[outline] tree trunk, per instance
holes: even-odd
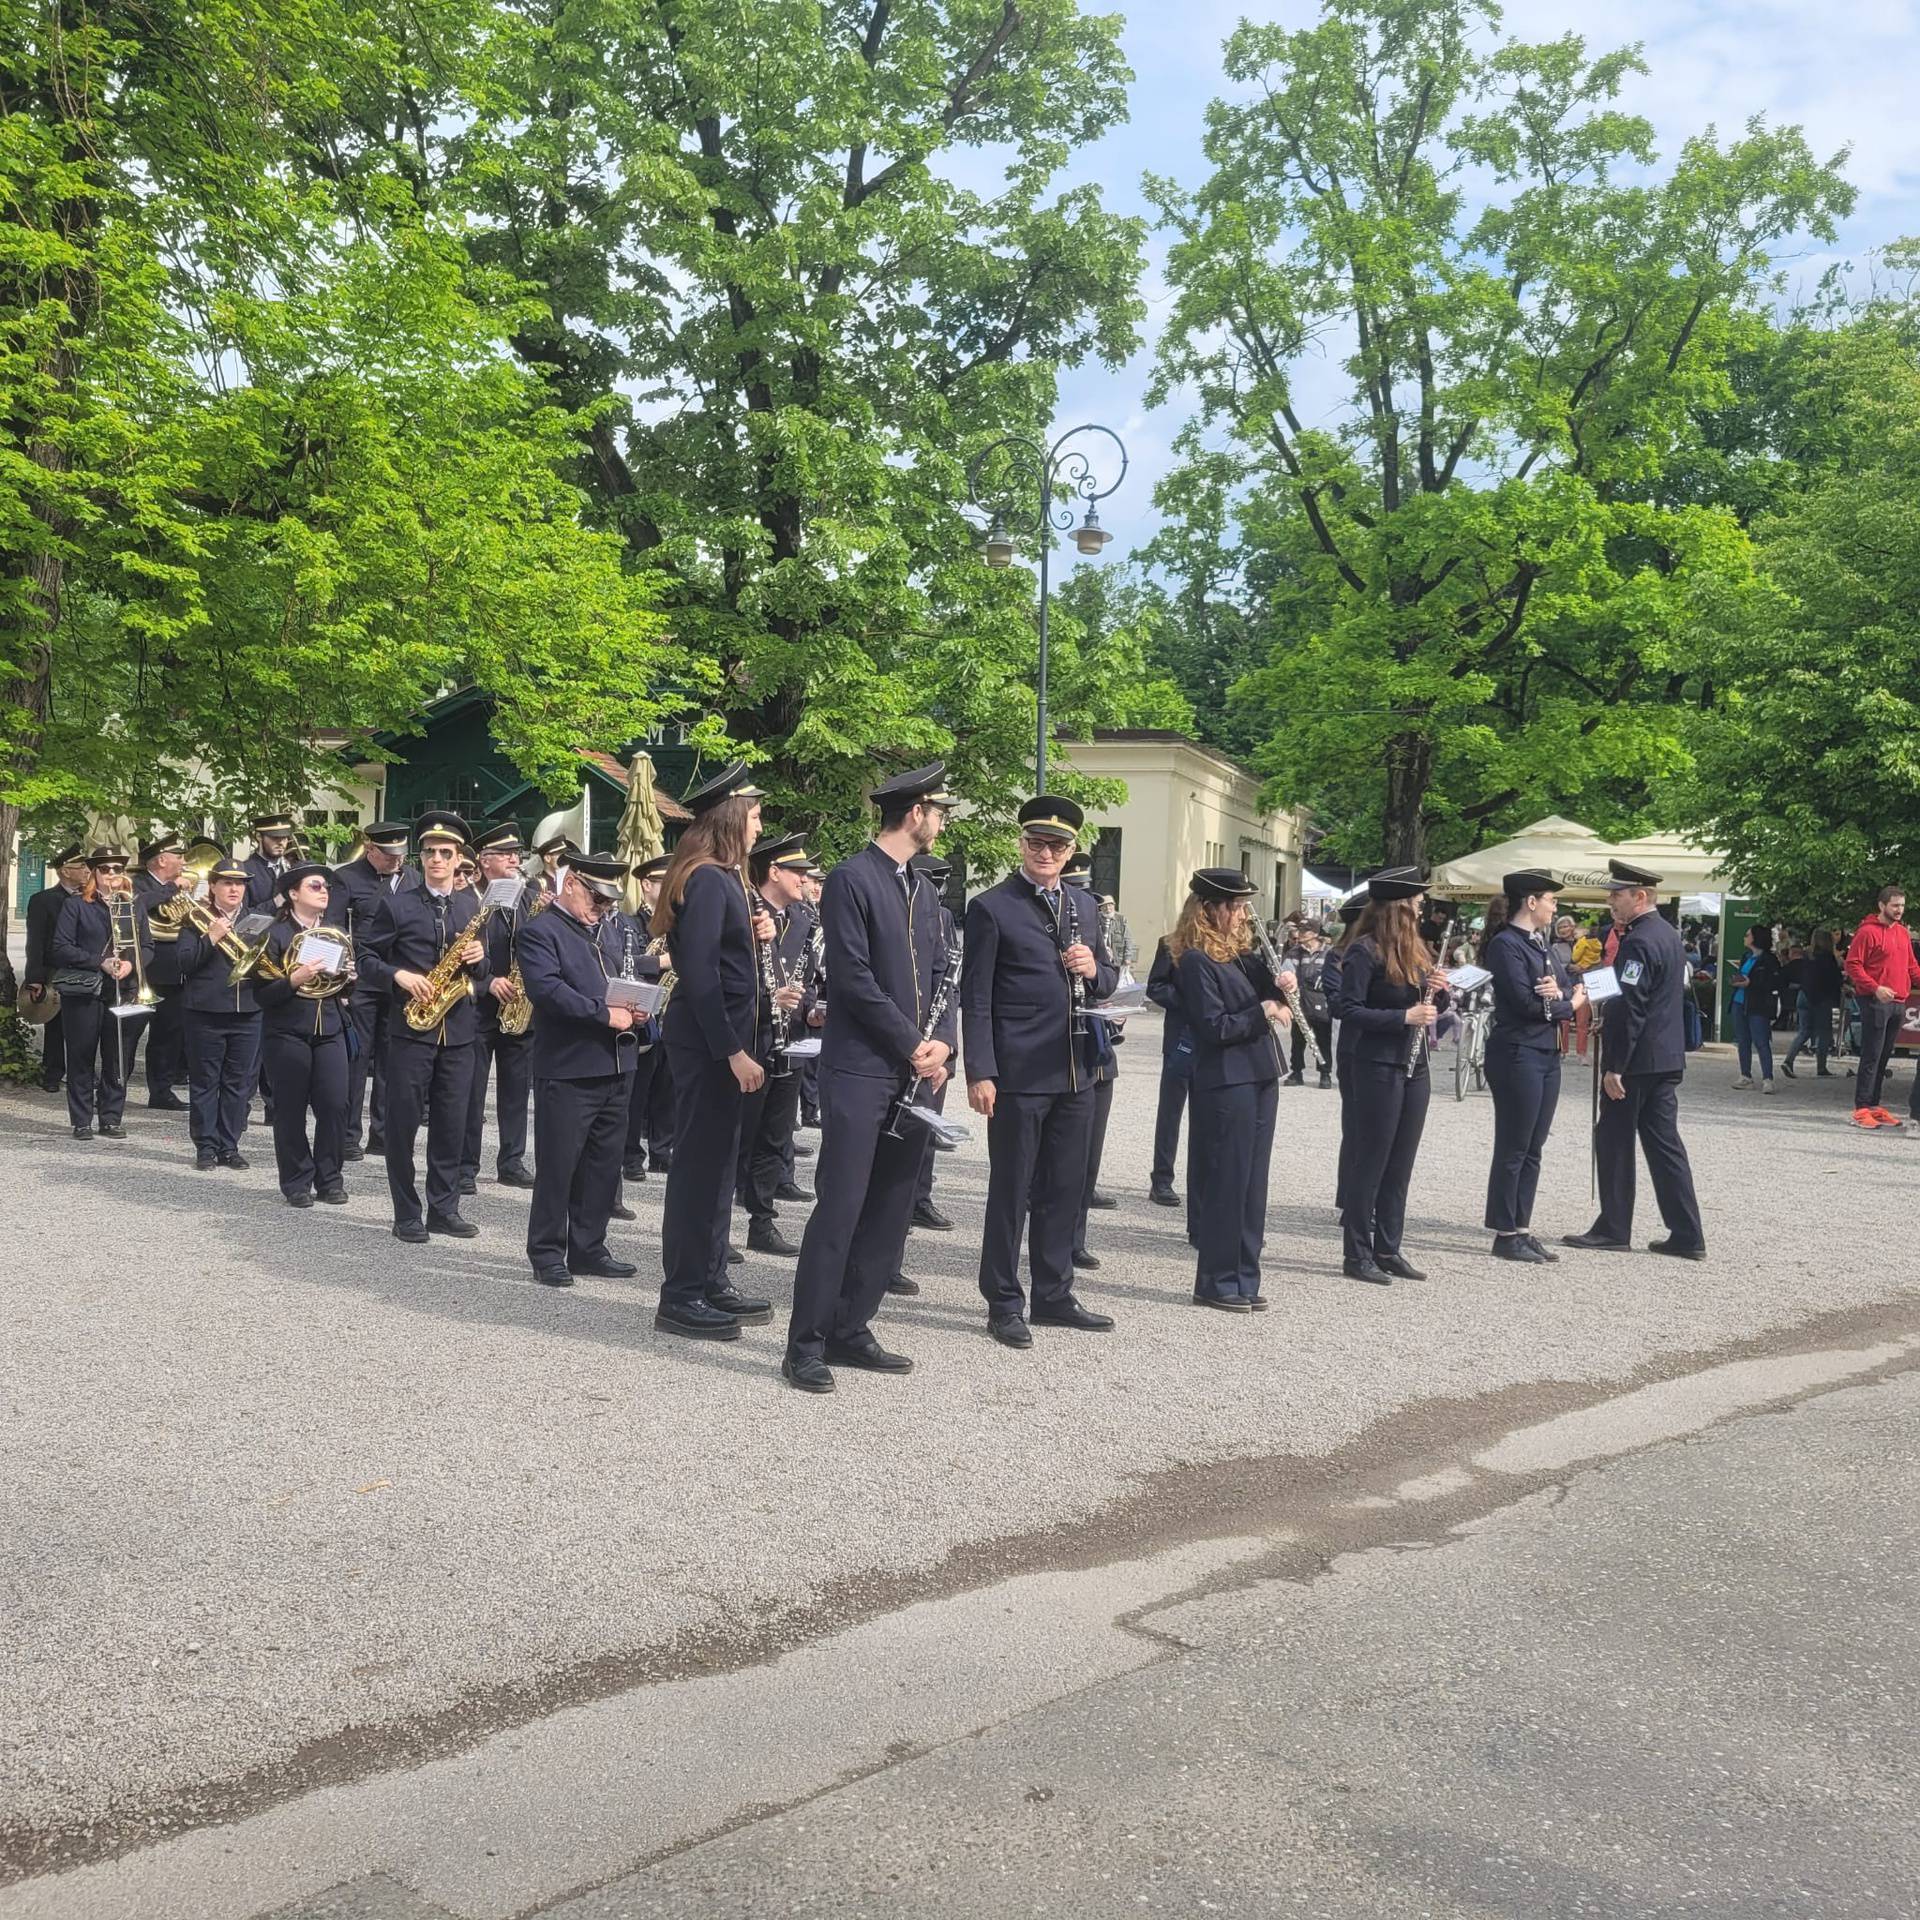
[[[1382,828],[1385,865],[1411,865],[1426,868],[1424,798],[1431,781],[1433,760],[1432,741],[1423,733],[1406,732],[1393,736],[1386,745],[1387,783]]]

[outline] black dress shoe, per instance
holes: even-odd
[[[1424,1270],[1419,1269],[1398,1252],[1387,1253],[1375,1251],[1374,1262],[1378,1267],[1393,1277],[1413,1281],[1425,1280],[1427,1276]]]
[[[952,1230],[953,1222],[930,1201],[916,1202],[911,1215],[911,1225],[929,1230],[943,1232]]]
[[[460,1239],[476,1238],[480,1232],[478,1226],[457,1214],[436,1214],[429,1212],[425,1223],[428,1232]]]
[[[336,1186],[320,1190],[317,1194],[317,1199],[323,1203],[337,1205],[346,1204],[349,1197],[343,1187]]]
[[[1343,1259],[1343,1273],[1348,1277],[1372,1284],[1389,1286],[1392,1282],[1392,1275],[1383,1270],[1371,1257],[1358,1258]]]
[[[1317,1083],[1318,1090],[1331,1090],[1333,1086],[1332,1074],[1324,1068],[1319,1075]]]
[[[393,1237],[410,1244],[426,1244],[430,1237],[426,1225],[421,1220],[397,1221],[392,1228]]]
[[[1287,1086],[1298,1086],[1304,1084],[1304,1075],[1300,1072],[1292,1072],[1287,1075],[1282,1083]]]
[[[774,1190],[774,1198],[792,1203],[810,1202],[816,1197],[813,1190],[802,1187],[791,1181],[781,1181]]]
[[[218,1156],[212,1148],[201,1148],[196,1151],[194,1166],[196,1171],[212,1170],[218,1166]]]
[[[671,1153],[663,1151],[649,1151],[648,1165],[651,1171],[663,1174],[670,1169],[673,1157]]]
[[[369,1133],[365,1145],[365,1155],[372,1157],[383,1156],[385,1151],[384,1137],[377,1133]]]
[[[1252,1312],[1251,1303],[1241,1297],[1221,1298],[1196,1293],[1192,1297],[1194,1304],[1211,1309],[1235,1313]]]
[[[916,1296],[921,1292],[920,1284],[901,1275],[896,1275],[887,1282],[886,1293],[905,1297]]]
[[[345,1163],[356,1163],[361,1161],[365,1158],[364,1150],[359,1142],[349,1142],[343,1147],[341,1158]]]
[[[935,1134],[934,1139],[935,1151],[944,1153],[957,1151],[957,1143],[943,1134]]]
[[[535,1186],[534,1176],[521,1167],[496,1173],[496,1184],[509,1188],[529,1190]]]
[[[812,1158],[815,1150],[810,1144],[796,1139],[793,1143],[792,1151],[796,1160],[802,1160]]]
[[[726,1264],[731,1266],[744,1264],[745,1256],[742,1250],[729,1242],[726,1253]]]
[[[149,1098],[147,1104],[150,1109],[166,1111],[186,1111],[190,1103],[170,1091]]]
[[[1585,1250],[1630,1252],[1632,1248],[1629,1243],[1612,1239],[1590,1229],[1586,1233],[1565,1235],[1561,1237],[1562,1244]]]
[[[648,1175],[645,1159],[638,1157],[633,1157],[623,1161],[622,1178],[631,1181],[644,1181]]]
[[[1099,1257],[1084,1249],[1074,1249],[1071,1255],[1071,1264],[1076,1270],[1091,1271],[1099,1270],[1101,1263]]]
[[[609,1218],[626,1222],[631,1222],[637,1219],[637,1213],[622,1201],[616,1201],[610,1211]]]
[[[834,1392],[836,1385],[833,1374],[823,1360],[812,1358],[798,1359],[789,1356],[782,1359],[781,1374],[796,1389],[809,1393],[822,1394]]]
[[[802,1111],[799,1124],[803,1128],[813,1130],[819,1130],[821,1125],[821,1118],[818,1109]]]
[[[1092,1210],[1118,1210],[1119,1203],[1115,1197],[1095,1187],[1088,1199],[1087,1205]]]
[[[474,1174],[462,1173],[459,1178],[458,1185],[459,1193],[463,1196],[476,1196],[478,1191],[477,1178]]]
[[[734,1340],[741,1336],[741,1322],[732,1314],[720,1311],[704,1302],[663,1304],[657,1309],[654,1324],[656,1330],[691,1338]]]
[[[89,1126],[76,1126],[72,1128],[73,1137],[77,1140],[91,1143],[94,1137],[93,1128]]]
[[[98,1132],[103,1137],[116,1139],[125,1138],[125,1128],[120,1122],[104,1122],[99,1125]],[[226,1160],[221,1164],[231,1164],[231,1160]]]
[[[747,1239],[747,1247],[753,1251],[783,1258],[797,1258],[801,1249],[785,1237],[774,1222],[756,1222],[750,1224]]]
[[[1492,1257],[1519,1263],[1532,1264],[1545,1264],[1545,1256],[1535,1248],[1531,1240],[1523,1234],[1497,1235],[1491,1246]]]
[[[992,1338],[1002,1344],[1015,1349],[1027,1349],[1033,1345],[1033,1337],[1027,1321],[1021,1316],[989,1317],[988,1330]]]
[[[314,1196],[311,1190],[304,1190],[285,1196],[289,1206],[299,1209],[310,1209],[314,1204]]]
[[[884,1349],[877,1340],[870,1336],[865,1340],[854,1342],[827,1341],[824,1349],[826,1362],[867,1371],[896,1374],[910,1373],[914,1364],[910,1357]]]
[[[1271,1310],[1272,1302],[1263,1296],[1255,1296],[1247,1302],[1250,1311],[1254,1313],[1263,1313]]]
[[[569,1262],[569,1270],[578,1277],[632,1278],[639,1270],[636,1264],[608,1256],[592,1261]]]
[[[1708,1255],[1704,1244],[1677,1243],[1673,1237],[1669,1237],[1648,1243],[1648,1251],[1657,1254],[1697,1261],[1704,1261]]]
[[[1529,1231],[1526,1231],[1523,1236],[1536,1253],[1547,1263],[1557,1263],[1560,1257]]]
[[[248,1169],[250,1163],[243,1155],[236,1151],[221,1156],[220,1164],[227,1169],[237,1171],[244,1171]]]
[[[1159,1206],[1171,1208],[1180,1207],[1183,1203],[1180,1195],[1170,1186],[1155,1186],[1150,1189],[1149,1199],[1152,1203]]]
[[[729,1315],[743,1324],[759,1324],[769,1322],[772,1317],[772,1302],[764,1297],[745,1295],[730,1285],[710,1290],[705,1297],[708,1306]]]
[[[534,1278],[538,1284],[556,1289],[572,1287],[575,1283],[575,1276],[565,1265],[556,1265],[534,1269]]]
[[[1032,1306],[1029,1313],[1030,1325],[1056,1326],[1086,1331],[1109,1331],[1116,1325],[1112,1317],[1090,1311],[1070,1296],[1064,1300],[1047,1307]]]

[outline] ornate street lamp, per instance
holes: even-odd
[[[990,518],[982,553],[989,566],[1005,569],[1015,557],[1015,534],[1039,538],[1039,580],[1036,767],[1035,791],[1045,790],[1048,730],[1048,634],[1051,534],[1056,530],[1070,532],[1079,553],[1097,557],[1113,537],[1100,523],[1096,503],[1112,494],[1125,478],[1129,458],[1118,435],[1103,426],[1088,424],[1067,431],[1049,448],[1023,435],[1005,435],[982,450],[970,464],[968,479],[971,503]],[[1088,452],[1073,444],[1089,434],[1110,442],[1120,468],[1110,484],[1101,487]],[[983,498],[982,477],[995,455],[1000,457],[993,501]],[[1023,514],[1017,502],[1028,487],[1033,510]],[[1085,502],[1085,516],[1075,525],[1079,502]]]

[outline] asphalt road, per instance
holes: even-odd
[[[960,1227],[910,1244],[922,1297],[889,1308],[885,1336],[920,1362],[910,1380],[851,1379],[824,1403],[781,1387],[778,1322],[723,1351],[672,1343],[650,1330],[659,1183],[635,1190],[638,1280],[543,1294],[524,1274],[524,1196],[482,1184],[479,1242],[414,1250],[392,1241],[377,1171],[354,1169],[352,1207],[298,1216],[279,1203],[257,1130],[252,1174],[193,1175],[175,1119],[133,1108],[128,1142],[74,1145],[55,1102],[0,1094],[0,1202],[6,1213],[0,1470],[0,1913],[253,1915],[348,1883],[369,1915],[387,1869],[449,1913],[520,1913],[752,1815],[1133,1669],[1146,1642],[1116,1617],[1190,1583],[1296,1529],[1321,1559],[1376,1551],[1366,1527],[1328,1521],[1369,1488],[1456,1470],[1461,1450],[1651,1381],[1688,1382],[1714,1363],[1809,1350],[1897,1354],[1920,1327],[1906,1240],[1920,1147],[1847,1129],[1844,1081],[1791,1083],[1763,1106],[1715,1059],[1690,1076],[1683,1114],[1714,1245],[1704,1266],[1573,1256],[1545,1272],[1491,1263],[1477,1221],[1491,1121],[1485,1100],[1437,1103],[1414,1189],[1410,1247],[1433,1277],[1381,1293],[1340,1280],[1330,1196],[1334,1100],[1305,1088],[1284,1097],[1267,1270],[1280,1310],[1250,1324],[1194,1311],[1179,1220],[1144,1200],[1157,1036],[1143,1023],[1128,1048],[1107,1163],[1123,1206],[1094,1224],[1105,1265],[1082,1290],[1121,1319],[1113,1336],[1052,1336],[1021,1357],[988,1343],[972,1278],[985,1169],[980,1143],[940,1161],[942,1200]],[[579,1757],[580,1716],[617,1708],[667,1717],[615,1741],[600,1791],[547,1818],[535,1855],[498,1801],[461,1827],[433,1783],[531,1794]],[[1542,1189],[1541,1228],[1583,1227],[1589,1218],[1578,1114],[1567,1113]],[[406,1822],[376,1799],[414,1783],[418,1846],[380,1841]],[[432,1878],[453,1832],[498,1843]],[[756,1260],[746,1273],[783,1303],[789,1269]],[[1007,1628],[1004,1581],[1038,1584]]]

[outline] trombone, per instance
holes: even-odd
[[[157,1004],[158,996],[147,983],[141,951],[138,907],[133,894],[131,881],[123,875],[121,884],[107,895],[105,902],[109,918],[110,942],[106,958],[130,962],[131,972],[115,981],[116,1005],[128,1008],[148,1008]],[[125,982],[133,980],[135,989],[131,999],[125,996]]]

